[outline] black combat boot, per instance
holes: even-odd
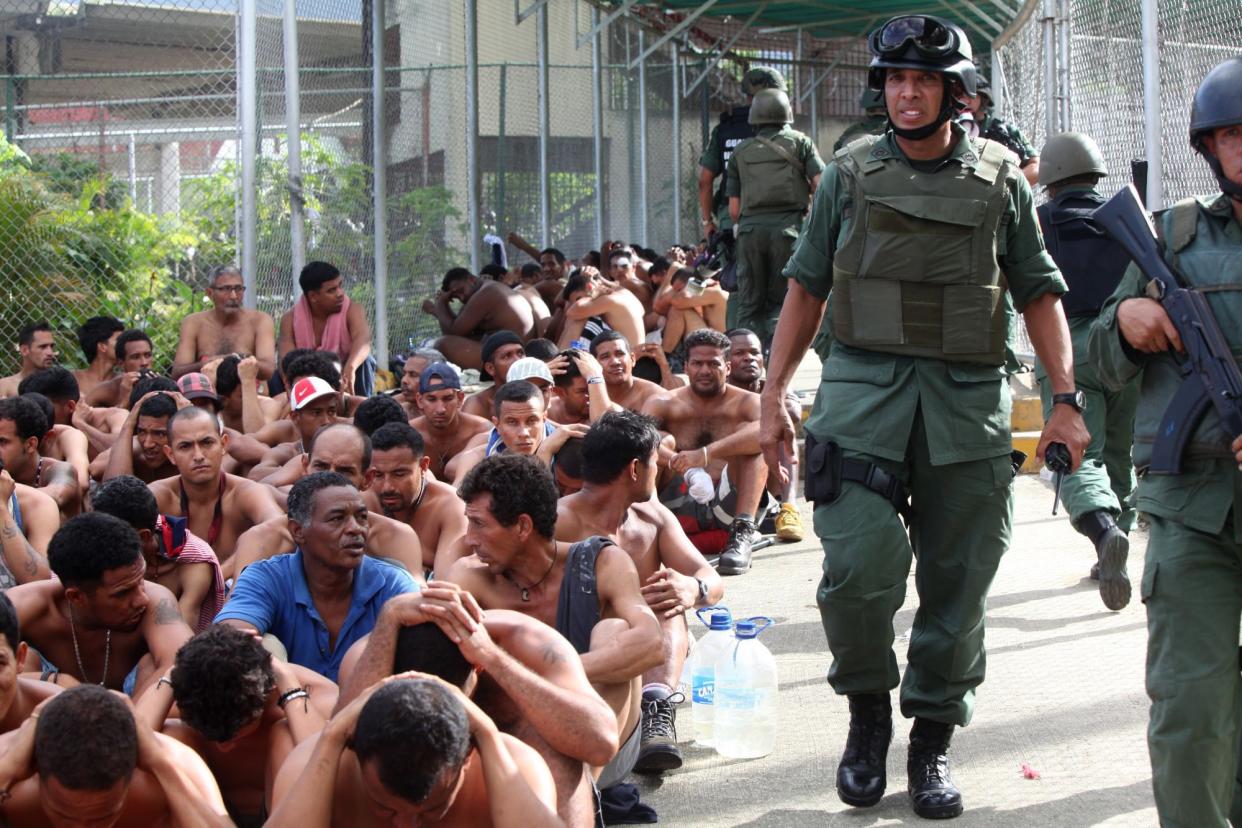
[[[1097,566],[1092,568],[1093,580],[1098,580],[1101,598],[1108,609],[1116,611],[1124,608],[1129,602],[1131,595],[1131,586],[1126,568],[1129,546],[1127,537],[1107,510],[1097,510],[1082,515],[1076,523],[1076,529],[1091,540],[1097,552]]]
[[[925,819],[944,819],[956,817],[963,812],[962,797],[949,775],[947,754],[954,729],[953,725],[916,718],[911,731],[907,767],[909,792],[915,814]]]
[[[848,737],[837,771],[836,785],[839,798],[848,805],[859,807],[872,807],[882,798],[886,787],[886,758],[892,735],[891,703],[889,693],[879,694],[858,694],[849,696],[850,722]]]

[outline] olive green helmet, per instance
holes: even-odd
[[[783,92],[787,90],[785,79],[778,71],[770,67],[754,67],[747,71],[743,78],[743,86],[747,94],[753,96],[757,94],[760,90],[769,89],[779,90]]]
[[[750,107],[748,121],[752,126],[769,125],[779,125],[792,123],[793,117],[790,101],[787,95],[784,91],[776,89],[762,89],[756,93]]]
[[[1077,132],[1063,132],[1052,137],[1046,142],[1039,156],[1040,160],[1038,182],[1040,186],[1049,187],[1072,177],[1090,174],[1105,176],[1108,172],[1101,152],[1095,141],[1088,134]]]
[[[875,109],[885,109],[886,105],[882,91],[877,89],[864,88],[859,99],[859,106],[865,113]]]

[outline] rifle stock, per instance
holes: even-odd
[[[1143,209],[1133,185],[1128,185],[1093,213],[1093,220],[1121,246],[1155,287],[1154,296],[1162,305],[1179,334],[1186,354],[1178,364],[1184,379],[1165,412],[1154,442],[1149,473],[1179,475],[1185,447],[1210,404],[1217,412],[1226,433],[1235,437],[1242,434],[1242,376],[1228,343],[1203,293],[1183,287],[1183,281],[1166,263],[1157,243],[1152,225]]]

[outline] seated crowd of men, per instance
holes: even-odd
[[[405,820],[448,825],[594,825],[602,813],[640,806],[623,781],[630,771],[656,773],[681,767],[674,713],[690,638],[685,613],[721,601],[724,576],[748,572],[765,521],[785,540],[801,537],[792,492],[797,468],[767,469],[758,446],[758,395],[763,371],[761,342],[746,329],[722,334],[714,297],[684,308],[667,296],[682,262],[635,269],[632,252],[609,251],[610,277],[588,267],[567,275],[559,251],[541,251],[539,269],[511,283],[451,270],[430,308],[446,335],[407,358],[397,393],[363,396],[361,331],[332,266],[314,262],[302,273],[306,307],[286,314],[279,335],[267,314],[242,308],[243,284],[236,269],[216,268],[209,279],[213,309],[186,318],[175,355],[155,353],[150,336],[109,317],[93,317],[77,331],[86,367],[75,372],[57,364],[56,330],[37,322],[19,333],[20,371],[0,382],[0,813],[13,826],[57,825],[69,817],[119,825],[363,825]],[[455,362],[476,365],[490,384],[468,396]],[[646,336],[655,318],[674,345]],[[667,359],[676,347],[686,375],[674,374]],[[643,357],[650,357],[652,380],[635,375]],[[495,289],[519,297],[517,311]]]

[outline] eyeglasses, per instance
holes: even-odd
[[[911,44],[921,55],[932,58],[945,56],[957,50],[960,44],[957,32],[932,17],[917,15],[894,18],[870,35],[870,45],[873,52],[888,57],[905,50]]]
[[[210,288],[213,292],[243,294],[246,289],[244,285],[228,285],[226,286],[218,286]]]

